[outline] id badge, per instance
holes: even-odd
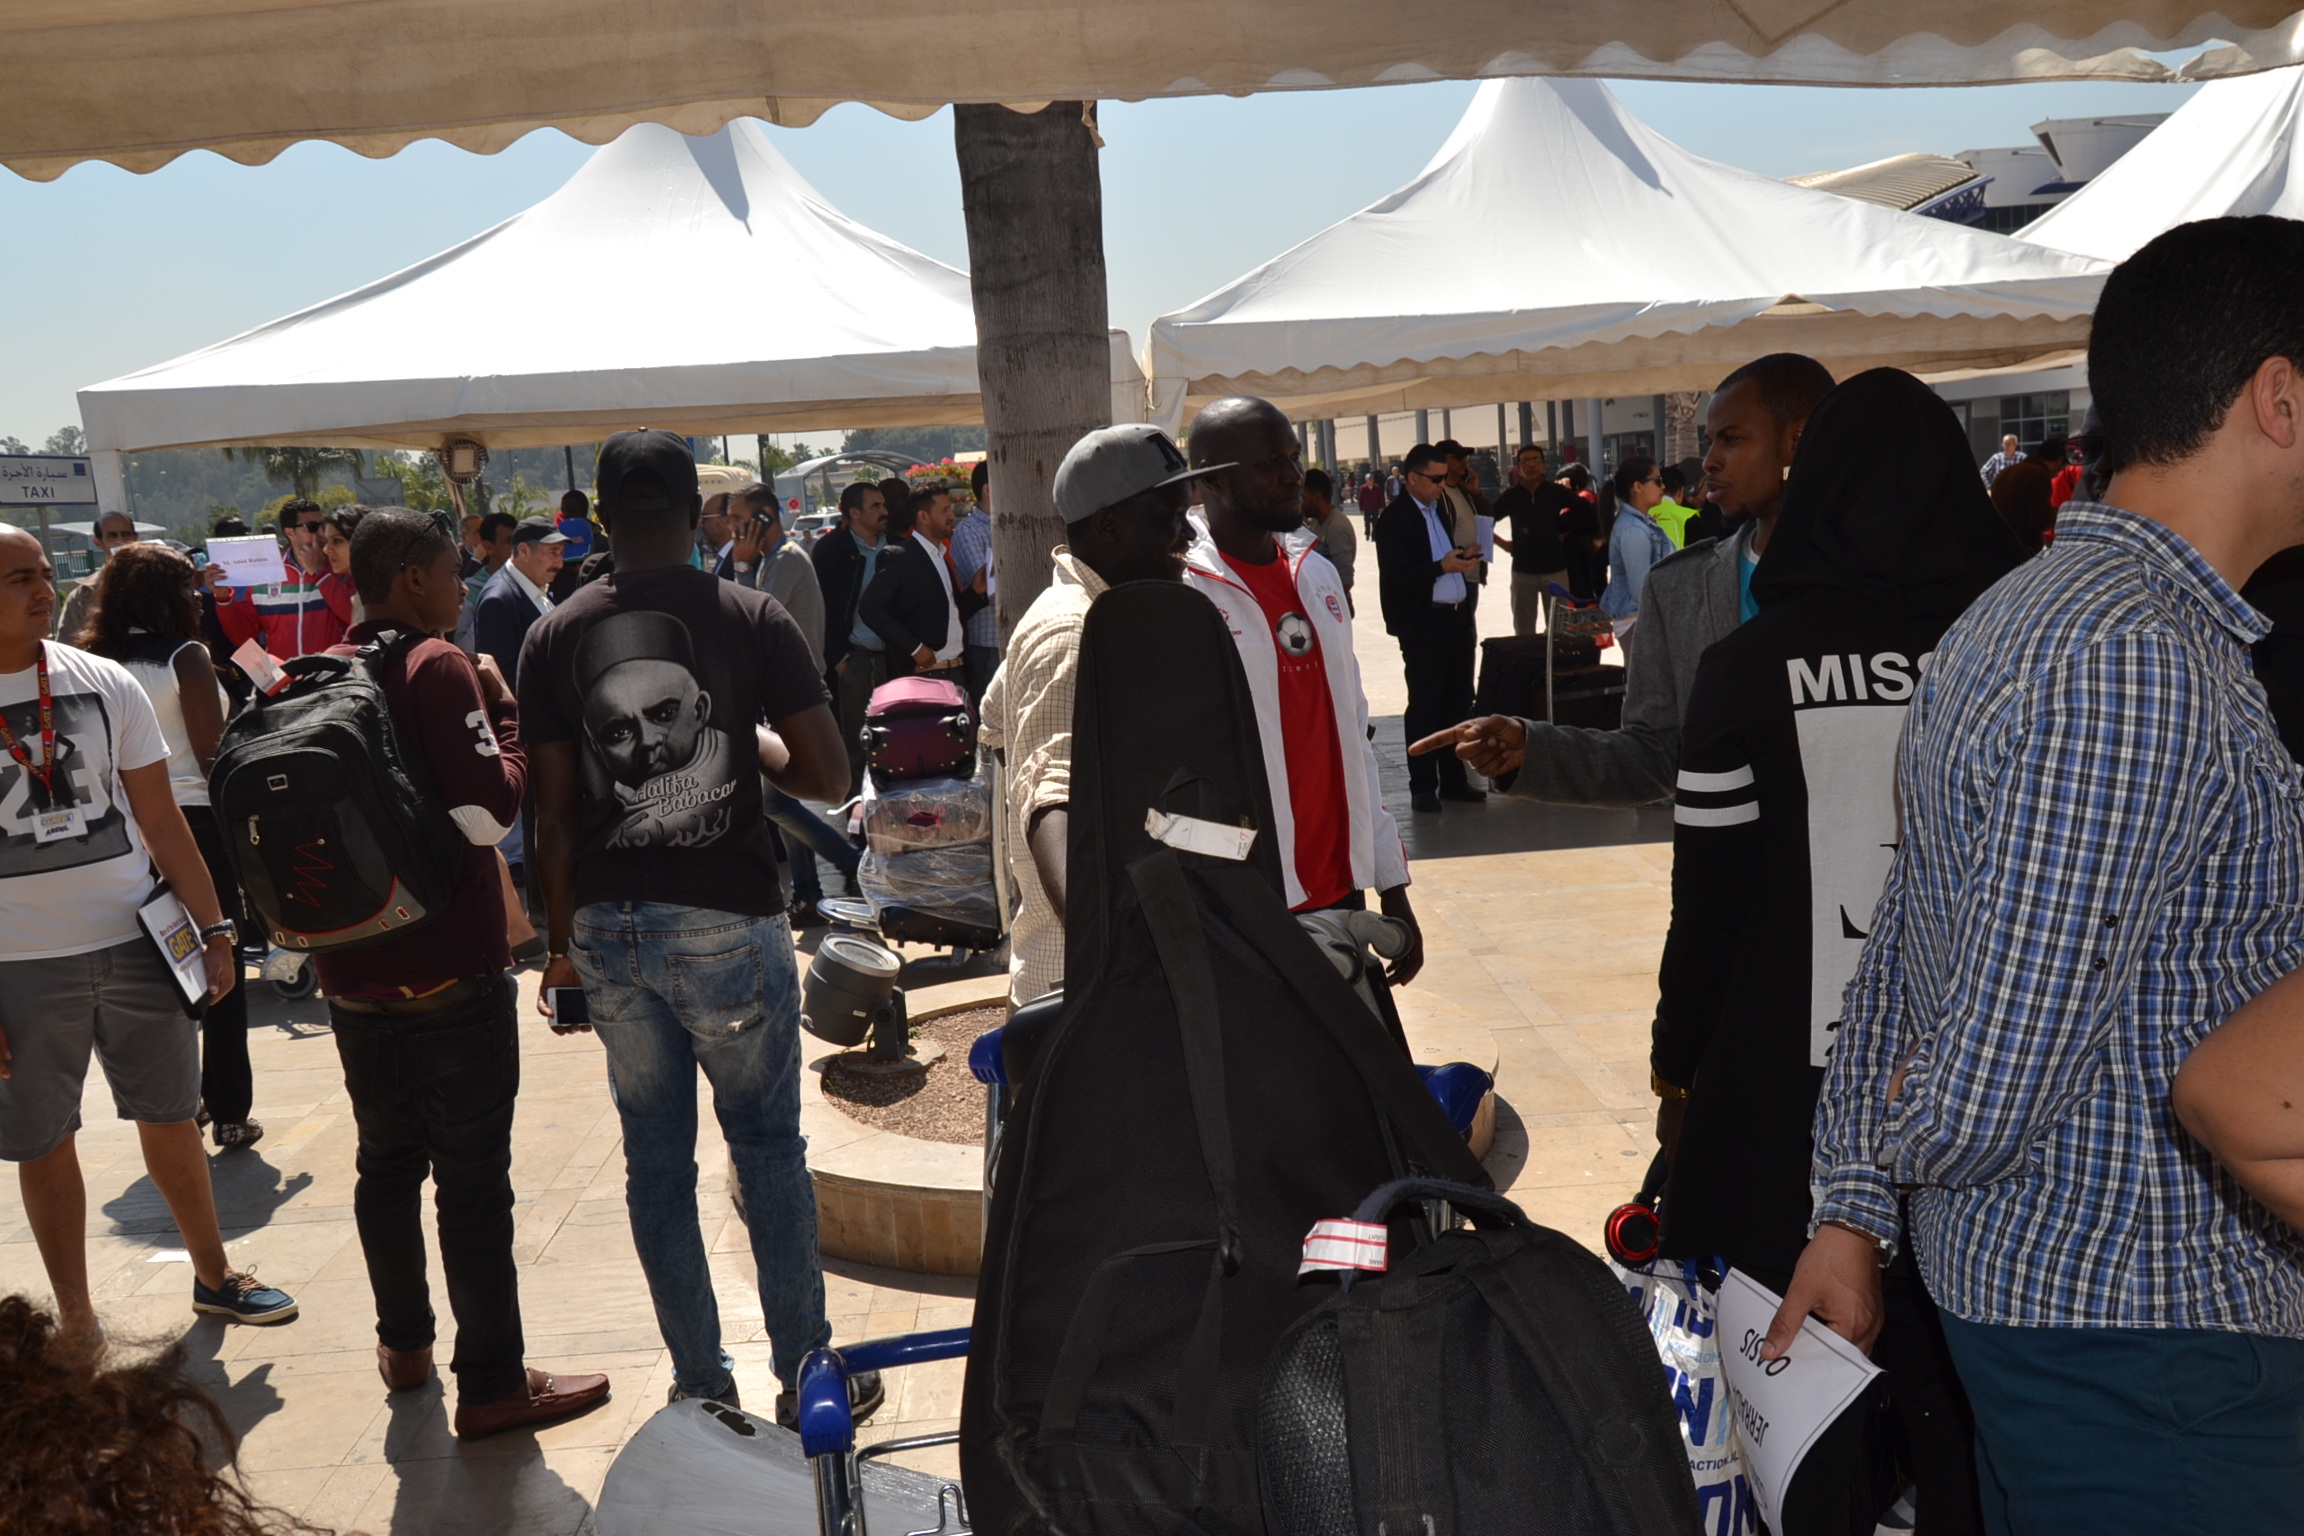
[[[33,833],[36,845],[85,836],[86,830],[83,811],[77,806],[36,812],[33,816]]]

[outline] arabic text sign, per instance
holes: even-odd
[[[97,501],[96,482],[87,458],[46,455],[0,455],[0,505],[94,505]]]

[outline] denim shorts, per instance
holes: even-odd
[[[45,1157],[82,1126],[80,1106],[92,1049],[100,1063],[120,1118],[157,1125],[193,1120],[200,1098],[199,1026],[185,1014],[177,985],[151,945],[142,939],[77,955],[0,962],[0,1020],[11,1053],[10,1076],[0,1080],[0,1161],[23,1162]]]

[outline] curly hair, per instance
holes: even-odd
[[[173,1536],[328,1536],[325,1532],[257,1501],[243,1488],[236,1470],[236,1439],[222,1411],[188,1374],[180,1345],[133,1364],[110,1366],[102,1355],[63,1337],[56,1319],[20,1294],[0,1298],[0,1446],[0,1510],[7,1529],[48,1536],[113,1536],[166,1532]],[[213,1472],[209,1466],[209,1447],[222,1447],[225,1465]]]
[[[117,659],[129,653],[131,629],[141,629],[163,638],[187,641],[198,639],[199,619],[197,605],[187,592],[198,574],[189,558],[162,544],[138,543],[119,548],[108,557],[96,580],[94,603],[79,631],[68,642],[82,649]]]

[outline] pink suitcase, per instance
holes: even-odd
[[[958,684],[935,677],[914,676],[893,680],[875,689],[868,703],[862,735],[876,784],[933,777],[968,778],[974,773],[978,723],[967,697]]]

